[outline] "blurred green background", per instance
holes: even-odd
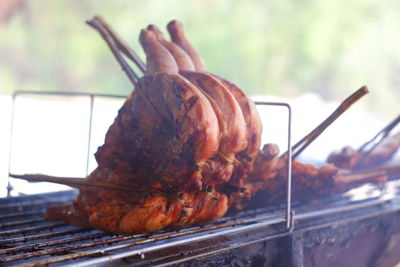
[[[128,94],[132,87],[98,34],[83,23],[96,14],[102,15],[132,47],[143,55],[137,41],[139,30],[152,22],[163,28],[172,19],[181,20],[184,24],[188,37],[204,57],[209,71],[226,77],[239,85],[249,94],[294,97],[307,92],[314,92],[326,99],[341,100],[363,85],[368,85],[372,91],[366,104],[369,110],[381,114],[394,114],[393,109],[398,109],[400,74],[400,1],[352,0],[323,1],[317,0],[246,1],[176,0],[97,1],[93,0],[39,0],[1,0],[0,4],[4,10],[7,2],[14,2],[14,8],[3,16],[0,27],[0,92],[8,94],[16,90],[73,91],[124,94]]]

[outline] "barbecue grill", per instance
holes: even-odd
[[[4,198],[0,200],[0,263],[6,265],[38,266],[47,265],[87,266],[91,265],[124,266],[170,265],[255,266],[336,266],[340,263],[344,266],[393,266],[400,261],[400,196],[398,192],[399,183],[393,179],[382,188],[368,185],[352,190],[343,195],[314,201],[304,204],[291,201],[289,184],[288,203],[275,206],[243,211],[229,214],[215,222],[207,225],[151,234],[119,235],[110,234],[91,229],[82,229],[58,222],[49,222],[41,217],[47,206],[70,203],[78,193],[74,190]]]
[[[399,183],[389,182],[387,192],[378,197],[354,201],[349,197],[328,199],[303,206],[294,204],[296,213],[293,219],[293,228],[287,229],[285,223],[285,206],[278,206],[251,210],[226,216],[214,223],[204,226],[153,234],[113,235],[91,229],[82,229],[57,222],[48,222],[40,216],[48,205],[68,203],[76,196],[76,191],[69,191],[8,198],[0,200],[0,221],[0,261],[4,264],[30,266],[37,266],[50,264],[75,266],[108,265],[112,262],[114,266],[140,266],[152,264],[168,265],[179,264],[201,265],[206,264],[214,265],[251,266],[334,266],[341,262],[345,266],[393,266],[400,261],[400,213],[400,196],[391,190],[397,189]]]

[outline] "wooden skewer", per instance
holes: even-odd
[[[313,130],[309,134],[304,137],[292,147],[293,154],[292,158],[294,159],[299,156],[302,151],[303,151],[329,126],[346,111],[356,102],[365,95],[369,92],[367,87],[363,86],[343,101],[339,106],[332,114]],[[280,157],[286,158],[288,152],[287,152]]]
[[[13,174],[9,174],[9,176],[14,178],[26,180],[32,182],[49,182],[61,184],[73,187],[73,188],[90,187],[98,187],[107,189],[120,190],[139,193],[146,193],[146,191],[142,191],[128,185],[112,183],[105,182],[99,181],[91,181],[84,178],[59,177],[38,174],[27,174],[21,175]]]

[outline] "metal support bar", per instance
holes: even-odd
[[[12,148],[13,138],[14,125],[15,113],[15,101],[17,94],[18,93],[14,93],[12,96],[11,116],[10,127],[9,145],[9,149],[8,154],[9,154],[8,161],[8,173],[10,173],[11,169]],[[7,197],[9,197],[11,196],[12,186],[10,180],[10,176],[8,176],[7,179]]]
[[[287,174],[288,178],[287,182],[286,215],[286,226],[289,232],[293,230],[294,217],[292,218],[293,213],[292,215],[291,207],[291,203],[292,187],[291,189],[292,181],[292,153],[291,138],[292,116],[292,111],[291,107],[288,103],[272,102],[256,101],[255,103],[256,105],[279,106],[284,107],[288,109],[288,125],[287,148]]]
[[[92,93],[90,96],[90,111],[89,116],[88,135],[88,143],[86,159],[86,176],[90,175],[89,174],[89,166],[90,152],[91,144],[92,128],[93,116],[94,100],[94,96]]]

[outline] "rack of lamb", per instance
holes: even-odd
[[[122,41],[101,17],[95,17],[87,23],[99,32],[134,86],[134,90],[127,98],[107,132],[104,144],[98,148],[95,156],[98,167],[86,178],[67,178],[38,175],[10,175],[17,178],[63,183],[79,188],[79,194],[76,200],[65,206],[51,206],[46,212],[45,217],[50,220],[63,221],[79,226],[88,226],[109,232],[123,233],[153,232],[169,228],[176,228],[202,224],[213,221],[223,216],[229,208],[241,209],[248,206],[250,198],[264,205],[273,202],[287,193],[284,187],[287,183],[288,153],[278,156],[279,150],[276,145],[268,144],[260,151],[262,125],[254,103],[241,89],[226,79],[206,71],[203,59],[186,38],[181,23],[172,20],[167,27],[171,41],[167,40],[157,26],[151,25],[141,31],[139,39],[146,56],[146,64]],[[342,170],[332,165],[320,167],[293,161],[293,180],[298,192],[307,192],[306,196],[318,196],[342,190],[363,182],[382,180],[387,170],[372,176],[345,176]],[[341,106],[323,123],[294,146],[294,159],[331,123],[356,101],[369,91],[363,87],[343,102]],[[132,61],[144,75],[140,77],[125,61],[125,57]]]

